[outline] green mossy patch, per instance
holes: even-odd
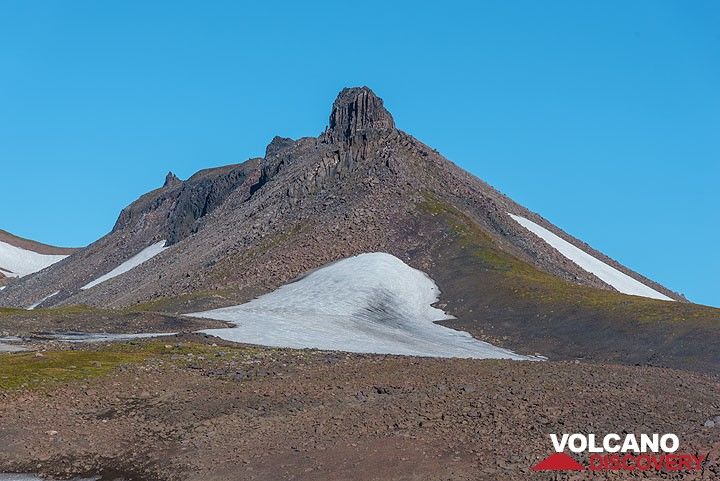
[[[717,327],[720,322],[720,309],[688,303],[664,301],[636,296],[625,295],[617,292],[577,285],[544,272],[498,248],[492,238],[467,216],[449,204],[427,194],[424,201],[419,205],[421,210],[443,220],[454,234],[457,247],[469,252],[478,267],[491,275],[492,281],[501,287],[512,292],[520,300],[525,300],[544,304],[546,309],[561,308],[565,310],[580,309],[588,309],[608,312],[616,316],[643,322],[655,322],[659,320],[678,322],[693,321],[707,326]]]
[[[135,314],[152,312],[163,313],[181,312],[194,309],[203,302],[218,296],[225,297],[231,295],[234,291],[227,289],[209,291],[201,290],[176,296],[162,297],[149,301],[140,303],[124,308],[118,310],[118,312],[129,314]]]
[[[0,390],[53,388],[59,384],[88,379],[104,375],[123,365],[140,364],[152,359],[159,359],[180,364],[186,363],[193,359],[215,357],[219,352],[223,352],[223,359],[247,360],[273,350],[252,347],[238,346],[239,347],[215,346],[192,342],[175,343],[169,340],[166,342],[156,341],[113,343],[95,349],[91,347],[75,350],[48,351],[39,353],[29,352],[0,354]]]
[[[23,310],[25,309],[11,308],[1,307],[0,310],[0,317],[5,316],[10,316],[19,315],[27,311]]]
[[[257,245],[248,248],[237,254],[225,257],[213,268],[211,275],[211,279],[223,283],[235,277],[237,273],[244,265],[270,251],[276,247],[291,241],[311,228],[313,224],[309,222],[302,222],[288,227],[284,230],[265,237],[260,240]]]
[[[4,390],[22,388],[38,388],[52,385],[57,383],[90,378],[102,375],[122,364],[138,363],[146,359],[149,354],[142,352],[117,352],[101,350],[102,351],[62,351],[46,352],[38,354],[30,353],[0,354],[0,389]]]
[[[79,316],[91,314],[96,315],[105,315],[113,311],[99,309],[84,305],[71,305],[49,308],[40,308],[31,310],[15,308],[0,308],[0,317],[5,316],[11,316],[17,318],[36,318],[47,317],[70,316]]]

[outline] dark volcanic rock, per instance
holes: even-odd
[[[171,170],[166,176],[163,186],[164,187],[170,187],[178,184],[182,182]]]
[[[278,155],[282,151],[287,149],[295,144],[294,140],[290,138],[286,138],[278,136],[275,136],[270,143],[266,148],[265,158],[268,159]]]
[[[217,169],[201,172],[195,175],[184,184],[179,194],[170,218],[168,245],[171,245],[196,232],[199,226],[198,220],[204,217],[225,201],[229,194],[248,181],[252,182],[257,181],[258,170],[255,162],[241,164],[223,172],[216,172]]]
[[[342,90],[335,101],[330,116],[329,127],[325,135],[333,142],[346,142],[357,135],[372,132],[382,132],[395,130],[395,125],[392,116],[385,108],[382,99],[378,98],[367,86],[357,88],[347,88]]]
[[[147,239],[157,240],[161,237],[168,240],[168,246],[176,243],[191,234],[197,231],[200,219],[211,213],[218,206],[224,202],[228,195],[247,181],[256,182],[259,176],[259,167],[257,159],[240,164],[200,171],[184,182],[169,172],[163,188],[145,195],[122,211],[114,227],[112,232],[129,231],[147,231],[149,227],[153,227],[153,235]]]

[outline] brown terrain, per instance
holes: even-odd
[[[24,356],[39,364],[54,365],[57,377],[63,364],[74,380],[42,379],[17,370],[15,376],[0,378],[3,388],[0,414],[0,470],[37,471],[60,478],[80,474],[105,473],[105,479],[166,480],[338,480],[543,480],[606,479],[598,475],[532,473],[530,467],[553,451],[548,432],[672,432],[680,437],[683,452],[711,453],[702,473],[645,474],[644,479],[719,479],[720,420],[714,428],[707,422],[720,414],[720,395],[717,378],[676,370],[562,362],[525,362],[434,359],[242,347],[197,337],[174,339],[85,347],[81,350],[13,355],[17,359]]]
[[[697,305],[598,252],[449,162],[437,152],[398,128],[381,100],[365,87],[342,90],[333,106],[327,129],[317,137],[272,139],[263,158],[202,171],[183,181],[169,173],[162,187],[144,195],[122,211],[111,233],[49,268],[11,283],[0,294],[0,336],[19,336],[27,352],[0,355],[0,472],[36,472],[59,479],[98,474],[105,480],[455,480],[720,479],[720,309]],[[547,362],[441,359],[268,348],[235,344],[191,332],[223,323],[188,318],[182,314],[243,303],[331,262],[364,252],[387,252],[434,278],[442,293],[437,305],[457,318],[443,324],[520,353],[546,355]],[[699,473],[619,473],[606,477],[584,473],[535,474],[529,467],[554,451],[548,433],[676,433],[683,452],[710,454]],[[631,277],[674,299],[675,303],[622,294],[571,262],[507,215],[523,215]],[[177,336],[117,343],[66,343],[53,340],[50,334],[70,331],[130,333],[179,332]],[[170,248],[129,272],[85,291],[79,288],[161,239]],[[60,290],[32,312],[19,309]]]
[[[72,248],[56,247],[20,237],[0,229],[0,242],[4,242],[23,249],[33,251],[41,254],[54,255],[70,255],[78,249]]]

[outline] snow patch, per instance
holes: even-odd
[[[90,282],[81,288],[82,290],[86,290],[113,278],[125,273],[147,261],[159,254],[169,247],[165,247],[166,240],[162,240],[144,249],[134,256],[121,264],[106,274]]]
[[[201,331],[227,340],[276,347],[300,348],[437,357],[502,358],[521,360],[540,359],[518,354],[475,339],[468,333],[447,328],[433,322],[453,318],[442,311],[431,306],[438,300],[440,291],[432,279],[422,272],[412,268],[396,257],[385,253],[367,253],[339,261],[321,268],[296,281],[242,305],[189,314],[194,317],[222,320],[233,323],[236,327]]]
[[[59,294],[60,290],[46,296],[39,301],[33,304],[26,309],[28,310],[32,310],[34,309],[43,303],[47,300],[53,297],[58,294]]]
[[[649,287],[644,284],[594,257],[541,226],[523,217],[508,213],[508,215],[525,228],[538,236],[563,255],[583,269],[597,277],[622,293],[663,300],[674,301],[671,298]]]
[[[13,344],[9,344],[2,342],[0,342],[0,353],[10,353],[27,351],[27,349],[21,346],[18,346]],[[0,477],[0,481],[4,480],[2,479],[4,478]]]
[[[131,333],[127,334],[107,333],[66,332],[61,333],[47,334],[43,336],[49,338],[56,340],[65,342],[80,343],[108,342],[155,338],[173,336],[177,334],[172,332],[166,333]]]
[[[1,273],[7,277],[22,277],[39,271],[67,257],[67,255],[52,255],[42,254],[29,250],[20,248],[7,243],[0,241],[0,266],[2,266]]]

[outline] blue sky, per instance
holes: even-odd
[[[524,205],[625,264],[702,303],[720,306],[720,192],[720,3],[712,1],[492,2],[285,2],[1,1],[0,6],[0,191],[0,228],[45,242],[64,245],[85,245],[110,230],[121,208],[145,192],[160,185],[168,169],[185,178],[200,169],[260,156],[273,135],[300,137],[322,132],[335,94],[344,86],[369,85],[384,99],[399,126]]]

